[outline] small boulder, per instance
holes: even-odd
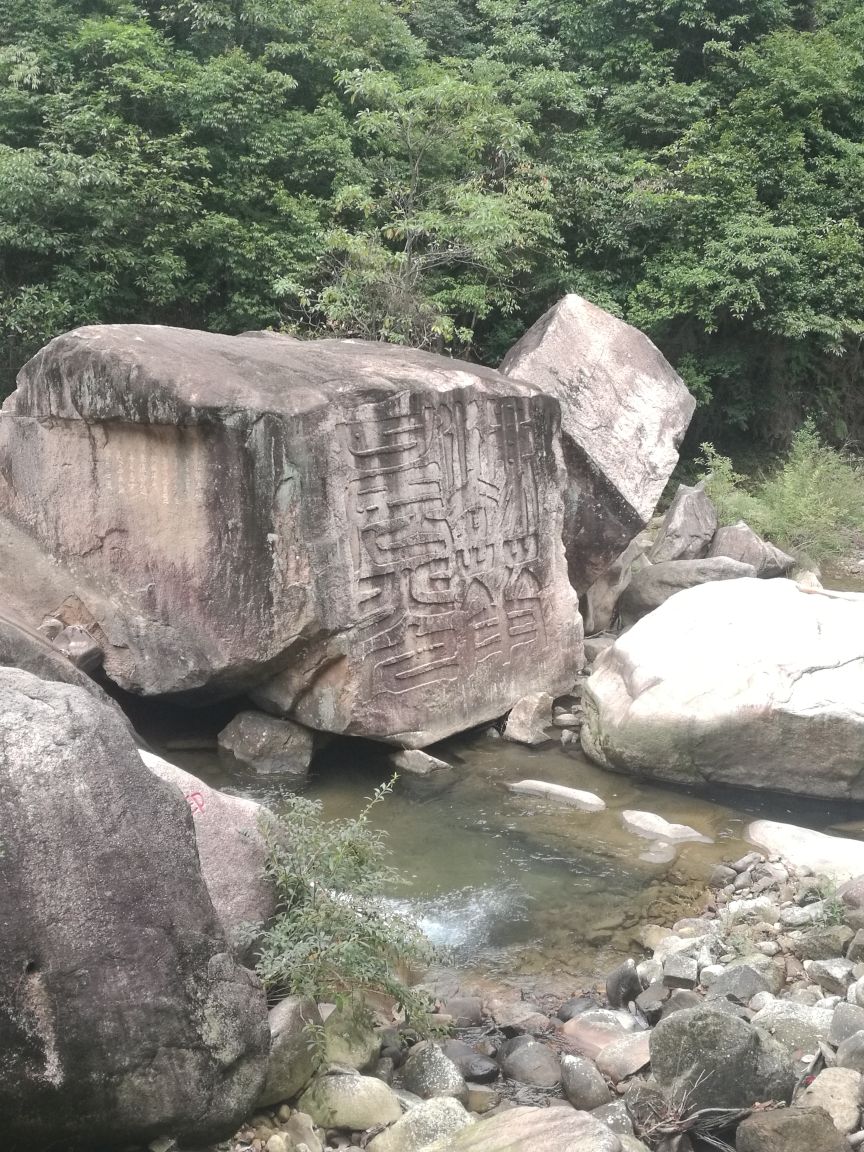
[[[828,1043],[836,1048],[851,1036],[860,1031],[864,1031],[864,1009],[858,1005],[843,1001],[835,1007],[831,1024],[828,1035]]]
[[[607,1046],[597,1055],[597,1069],[616,1084],[644,1068],[650,1062],[650,1032],[646,1030],[626,1036]]]
[[[310,1028],[321,1026],[321,1017],[314,1000],[295,997],[288,997],[277,1004],[269,1013],[271,1040],[270,1052],[265,1083],[258,1102],[260,1108],[292,1099],[302,1091],[311,1080],[315,1070],[313,1054],[310,1044]]]
[[[446,1039],[441,1042],[440,1047],[445,1056],[453,1062],[466,1080],[476,1083],[486,1083],[496,1079],[499,1074],[499,1068],[496,1061],[472,1048],[469,1044],[459,1039]]]
[[[564,1054],[561,1058],[561,1084],[567,1100],[578,1110],[591,1111],[611,1101],[611,1093],[605,1080],[593,1063],[584,1057]]]
[[[796,565],[795,559],[760,537],[741,519],[735,524],[718,528],[712,540],[707,553],[708,557],[723,556],[753,565],[759,578],[769,578],[786,576]]]
[[[718,523],[716,509],[701,483],[694,486],[680,485],[665,515],[655,542],[647,556],[652,564],[684,560],[693,560],[706,556]]]
[[[402,1074],[405,1087],[423,1099],[446,1096],[455,1098],[464,1104],[467,1098],[467,1089],[465,1079],[454,1062],[446,1056],[438,1046],[430,1042],[423,1042],[413,1047],[404,1065]]]
[[[837,1048],[836,1057],[836,1063],[838,1067],[852,1069],[864,1075],[864,1029],[850,1035],[841,1042]]]
[[[535,780],[523,780],[506,785],[509,792],[520,795],[529,795],[552,799],[572,806],[583,811],[603,811],[606,807],[605,802],[594,793],[548,782]]]
[[[855,980],[854,965],[851,961],[841,958],[834,959],[806,961],[804,967],[811,982],[819,985],[825,993],[845,996],[848,988]]]
[[[529,1152],[620,1152],[622,1147],[617,1136],[604,1124],[590,1115],[575,1110],[568,1106],[522,1107],[511,1108],[442,1139],[427,1147],[424,1152]]]
[[[828,960],[846,955],[848,949],[853,938],[853,931],[845,924],[819,925],[803,932],[794,942],[792,948],[793,953],[802,960]],[[855,959],[851,955],[847,959]]]
[[[305,782],[314,750],[314,736],[310,730],[291,720],[281,719],[256,711],[242,711],[218,735],[219,751],[226,759],[259,776],[278,776],[281,784],[292,782],[298,784]]]
[[[600,1120],[613,1132],[619,1135],[633,1135],[634,1133],[632,1121],[624,1101],[619,1098],[594,1110],[591,1115]]]
[[[407,749],[391,752],[389,759],[395,769],[400,773],[415,776],[425,777],[444,770],[451,770],[452,766],[446,762],[418,749]]]
[[[520,698],[510,711],[503,732],[504,737],[511,741],[533,746],[548,742],[551,738],[544,729],[552,724],[552,711],[553,699],[548,693],[539,692]]]
[[[382,1081],[373,1077],[340,1073],[316,1077],[297,1102],[299,1108],[310,1116],[314,1123],[322,1127],[364,1131],[369,1128],[393,1123],[401,1118],[402,1110],[398,1099],[392,1089]]]
[[[381,1037],[362,1011],[355,1011],[350,1001],[342,1008],[336,1008],[328,1014],[324,1024],[324,1039],[325,1057],[328,1063],[363,1071],[373,1068],[381,1051]]]
[[[757,1112],[748,1117],[738,1128],[736,1134],[736,1152],[849,1152],[849,1144],[836,1129],[830,1116],[824,1109],[816,1107],[806,1108],[797,1106],[793,1108]]]
[[[862,1081],[861,1073],[849,1068],[835,1067],[823,1069],[797,1098],[796,1104],[802,1107],[814,1107],[823,1108],[831,1117],[835,1127],[840,1133],[848,1134],[859,1129],[860,1111],[860,1097]]]
[[[371,1140],[366,1146],[369,1152],[419,1152],[430,1144],[476,1123],[476,1119],[466,1111],[462,1104],[450,1097],[438,1097],[427,1100],[408,1112],[390,1127]]]
[[[776,1040],[792,1060],[799,1060],[799,1072],[803,1070],[799,1059],[802,1055],[816,1053],[821,1042],[827,1042],[833,1018],[833,1009],[819,1008],[789,1000],[774,1000],[758,1012],[752,1019],[753,1026]]]
[[[521,1044],[508,1052],[499,1060],[502,1073],[506,1078],[540,1087],[553,1087],[561,1082],[561,1071],[559,1059],[546,1045],[529,1038],[527,1043]]]
[[[651,548],[651,537],[646,533],[640,533],[589,588],[585,597],[585,612],[584,625],[587,639],[612,628],[617,620],[617,607],[619,598],[634,574],[650,564],[645,553]],[[593,662],[586,643],[586,662]]]

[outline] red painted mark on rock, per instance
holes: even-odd
[[[200,792],[194,791],[184,795],[193,813],[193,817],[198,813],[203,813],[205,809],[205,804],[204,797]]]

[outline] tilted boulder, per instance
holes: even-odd
[[[505,356],[500,368],[506,375],[534,383],[560,401],[564,455],[568,476],[568,494],[564,536],[571,581],[582,594],[649,521],[678,458],[678,449],[696,406],[684,383],[647,336],[578,295],[569,294],[546,312]]]
[[[267,850],[261,823],[272,816],[264,806],[250,799],[230,795],[213,788],[185,770],[146,750],[141,750],[140,755],[145,765],[158,777],[178,789],[190,809],[202,874],[215,910],[235,954],[242,960],[251,959],[254,951],[254,931],[265,925],[276,912],[277,898],[275,886],[265,875]]]
[[[586,638],[609,630],[617,623],[619,599],[634,575],[651,564],[646,555],[652,542],[648,533],[640,533],[589,588],[585,596],[584,623]]]
[[[864,711],[861,688],[864,678],[864,595],[804,591],[791,581],[749,579],[709,583],[680,592],[633,626],[598,661],[582,692],[585,720],[581,733],[584,751],[600,764],[644,776],[684,784],[721,783],[832,798],[864,798]]]
[[[651,563],[656,564],[678,560],[695,560],[706,556],[718,524],[717,514],[713,503],[700,483],[693,487],[680,485],[663,520],[654,544],[648,555]]]
[[[128,730],[114,712],[77,687],[42,681],[24,671],[0,670],[0,808],[0,1100],[4,1145],[14,1148],[114,1149],[166,1135],[197,1145],[230,1134],[255,1103],[265,1074],[269,1042],[265,998],[255,975],[234,963],[200,873],[188,806],[177,790],[153,776],[141,761]]]
[[[254,689],[257,704],[314,728],[372,737],[415,748],[500,715],[529,691],[566,691],[581,660],[581,629],[561,543],[564,509],[558,402],[533,386],[478,366],[392,346],[349,341],[304,342],[228,336],[159,326],[112,325],[81,328],[53,340],[24,367],[0,421],[0,452],[5,513],[68,570],[89,631],[103,648],[107,675],[130,692],[215,698]]]
[[[724,556],[754,565],[758,577],[769,578],[787,575],[796,565],[795,559],[763,539],[742,520],[732,525],[720,527],[715,533],[708,551],[708,557]]]

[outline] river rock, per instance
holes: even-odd
[[[561,1071],[559,1059],[549,1047],[528,1037],[527,1042],[514,1047],[499,1059],[502,1074],[509,1079],[540,1087],[553,1087],[561,1082]]]
[[[23,368],[0,425],[4,512],[73,575],[82,617],[63,624],[96,624],[109,676],[132,693],[211,699],[251,691],[258,706],[313,728],[380,739],[415,748],[502,715],[526,693],[568,690],[581,659],[581,624],[561,547],[564,471],[558,439],[559,404],[534,386],[485,368],[413,350],[357,341],[277,341],[147,325],[105,325],[77,329],[55,339]]]
[[[707,555],[711,557],[724,556],[753,565],[759,578],[768,578],[786,576],[795,566],[795,559],[761,538],[741,519],[733,525],[718,528],[713,537]]]
[[[310,1028],[321,1027],[321,1017],[317,1006],[313,1000],[296,997],[288,997],[277,1004],[269,1013],[269,1021],[271,1040],[266,1079],[258,1101],[259,1107],[264,1107],[292,1099],[300,1093],[312,1079],[316,1067],[310,1043]]]
[[[409,749],[391,753],[389,758],[397,772],[411,776],[425,777],[444,770],[450,770],[452,766],[446,762],[417,749]]]
[[[650,1041],[650,1031],[645,1030],[624,1037],[603,1048],[597,1056],[597,1069],[616,1084],[644,1068],[650,1061],[649,1045]]]
[[[572,1051],[594,1061],[605,1047],[614,1042],[621,1039],[623,1035],[635,1028],[635,1019],[626,1012],[621,1013],[600,1009],[585,1011],[562,1024],[560,1031]],[[625,1017],[632,1022],[628,1026]]]
[[[792,948],[793,953],[802,960],[827,960],[845,955],[854,935],[851,929],[845,924],[818,925],[803,933],[793,941]],[[848,959],[855,959],[851,955]]]
[[[848,988],[855,980],[855,966],[852,962],[842,958],[837,959],[805,961],[804,967],[811,982],[819,985],[825,993],[845,996]]]
[[[650,564],[646,554],[650,550],[652,541],[648,533],[640,533],[594,582],[585,595],[584,627],[587,639],[614,628],[618,617],[617,606],[621,595],[634,574]],[[588,644],[585,645],[586,662],[593,662],[593,655],[589,657]]]
[[[581,594],[649,521],[678,458],[678,448],[696,405],[679,377],[647,336],[575,294],[569,294],[547,311],[508,353],[500,366],[504,374],[534,383],[561,403],[562,438],[569,485],[564,535],[571,581]]]
[[[570,1106],[516,1107],[485,1119],[429,1146],[423,1152],[516,1152],[584,1152],[622,1152],[621,1141],[602,1122],[583,1112],[574,1111]]]
[[[652,613],[671,598],[684,591],[708,583],[712,584],[755,576],[755,569],[751,566],[723,557],[650,564],[634,575],[619,601],[619,615],[622,626],[629,627],[647,615]]]
[[[424,1101],[417,1107],[409,1111],[389,1128],[371,1140],[367,1146],[368,1152],[419,1152],[434,1142],[475,1124],[477,1119],[468,1113],[460,1102],[450,1097],[440,1097]]]
[[[382,1048],[381,1036],[364,1012],[353,1001],[348,1000],[341,1008],[337,1006],[326,1017],[323,1034],[325,1055],[328,1063],[366,1072],[374,1067]]]
[[[263,805],[252,800],[229,795],[211,787],[203,781],[168,761],[146,750],[140,750],[140,757],[151,772],[181,791],[191,813],[201,870],[216,912],[236,954],[241,958],[249,958],[254,950],[254,928],[265,925],[275,913],[277,902],[275,887],[265,875],[266,846],[261,829],[262,822],[273,817]]]
[[[578,1110],[591,1111],[611,1101],[611,1093],[606,1082],[594,1064],[586,1058],[565,1053],[561,1058],[561,1082],[566,1099]]]
[[[859,1129],[862,1075],[853,1069],[841,1067],[823,1069],[797,1098],[796,1103],[803,1107],[820,1107],[829,1113],[836,1129],[841,1133],[848,1134]]]
[[[548,742],[551,738],[545,729],[552,723],[552,698],[548,693],[540,692],[523,697],[515,704],[508,717],[503,732],[504,738],[514,742],[530,745],[536,745]]]
[[[464,1041],[457,1039],[446,1039],[441,1042],[441,1049],[446,1057],[453,1062],[466,1080],[481,1084],[497,1079],[499,1072],[498,1065],[495,1060],[477,1051]]]
[[[693,487],[680,485],[664,517],[655,542],[648,555],[650,562],[656,564],[680,560],[695,560],[706,556],[718,523],[716,509],[701,483]]]
[[[650,1053],[652,1070],[659,1084],[679,1099],[686,1092],[689,1108],[746,1108],[758,1101],[775,1100],[788,1102],[796,1081],[790,1060],[774,1041],[736,1016],[721,1013],[710,1007],[695,1007],[676,1012],[662,1019],[651,1034]]]
[[[586,720],[580,733],[585,753],[602,765],[680,784],[722,783],[826,797],[854,799],[864,795],[861,755],[864,721],[859,695],[864,666],[860,638],[864,631],[864,595],[838,598],[826,592],[804,593],[789,581],[744,579],[708,584],[679,593],[624,634],[594,670],[582,691]],[[864,845],[858,840],[849,852],[849,875],[863,873]],[[795,861],[795,846],[777,839],[769,850]],[[757,821],[749,829],[749,839],[767,849],[767,840],[754,835],[767,822]],[[822,844],[833,839],[813,833],[804,839]],[[841,855],[842,840],[832,854]]]
[[[634,1134],[633,1125],[625,1103],[620,1099],[616,1099],[594,1110],[592,1114],[595,1118],[600,1120],[613,1132],[620,1136]]]
[[[401,1118],[402,1110],[398,1099],[391,1088],[382,1081],[374,1077],[340,1073],[316,1077],[298,1101],[299,1108],[310,1116],[314,1123],[324,1128],[336,1128],[361,1131],[380,1125],[392,1124]]]
[[[712,839],[686,825],[668,822],[657,814],[633,810],[624,810],[621,814],[622,822],[627,830],[650,839],[655,839],[671,842],[695,842],[712,844]]]
[[[166,1134],[199,1145],[231,1133],[253,1106],[264,1078],[269,1044],[265,999],[257,978],[234,962],[201,875],[188,805],[176,789],[149,773],[119,715],[79,687],[40,680],[26,672],[4,668],[0,672],[0,823],[3,845],[0,861],[0,1104],[5,1142],[14,1147],[126,1147]]]
[[[516,794],[533,795],[560,801],[584,811],[600,811],[606,808],[605,802],[595,794],[585,791],[543,781],[529,780],[524,780],[506,785],[509,791]]]
[[[864,1009],[855,1004],[842,1001],[835,1006],[827,1042],[836,1048],[851,1036],[860,1031],[864,1031]]]
[[[753,1026],[772,1036],[792,1059],[799,1060],[805,1054],[814,1054],[818,1049],[820,1042],[827,1042],[834,1010],[797,1003],[791,1000],[775,1000],[759,1011],[752,1019]]]
[[[314,750],[314,736],[310,730],[289,720],[279,719],[261,712],[244,711],[237,714],[233,719],[218,735],[218,748],[223,757],[231,763],[260,776],[278,776],[280,785],[284,785],[291,781],[299,785],[305,783]]]
[[[402,1075],[405,1088],[424,1099],[441,1096],[453,1097],[463,1103],[468,1099],[465,1079],[454,1062],[447,1057],[438,1046],[430,1042],[424,1042],[414,1046],[404,1064]]]
[[[642,991],[642,984],[633,958],[629,958],[609,973],[606,979],[606,996],[610,1007],[614,1009],[626,1008],[631,1001],[635,1001]]]
[[[779,994],[785,982],[785,967],[770,957],[760,954],[754,954],[733,962],[727,966],[722,974],[716,977],[711,984],[708,994],[710,998],[724,997],[744,1005],[748,1004],[759,993],[769,993],[775,996]]]
[[[829,1114],[822,1108],[806,1108],[797,1106],[793,1108],[757,1112],[746,1118],[736,1131],[736,1152],[849,1152],[849,1145],[835,1127]]]
[[[850,1068],[860,1073],[864,1073],[864,1029],[853,1033],[842,1040],[837,1048],[836,1057],[837,1066],[843,1068]]]

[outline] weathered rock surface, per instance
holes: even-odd
[[[538,692],[526,696],[517,701],[507,718],[503,734],[505,738],[513,742],[531,745],[547,743],[552,738],[545,730],[552,722],[552,697],[546,692]]]
[[[476,1121],[457,1100],[447,1097],[439,1097],[425,1101],[410,1111],[389,1128],[374,1138],[367,1146],[370,1152],[420,1152],[435,1141],[444,1138],[476,1123]]]
[[[291,1100],[301,1092],[311,1080],[315,1069],[309,1029],[321,1025],[321,1016],[314,1001],[297,997],[288,997],[277,1004],[269,1013],[271,1044],[266,1078],[258,1102],[260,1107]]]
[[[754,566],[724,557],[707,558],[653,563],[640,569],[633,577],[619,599],[618,610],[621,624],[628,627],[655,610],[678,592],[704,584],[756,576]]]
[[[593,1063],[584,1057],[566,1054],[561,1057],[561,1082],[564,1093],[570,1103],[578,1110],[590,1111],[610,1102],[611,1094],[605,1080]]]
[[[704,585],[681,592],[622,636],[598,664],[584,687],[585,722],[580,734],[586,754],[605,766],[679,783],[723,783],[834,798],[864,797],[864,714],[860,686],[864,677],[864,597],[802,591],[790,581],[744,579]]]
[[[753,565],[759,578],[769,578],[785,576],[795,567],[795,559],[760,537],[743,521],[738,521],[735,525],[719,527],[714,535],[707,553],[709,557],[724,556]]]
[[[247,958],[253,945],[249,930],[265,924],[276,912],[276,890],[264,874],[266,847],[260,826],[261,820],[267,818],[267,809],[255,801],[225,794],[184,770],[147,750],[140,750],[141,759],[150,771],[180,791],[191,813],[201,872],[217,915],[233,949],[239,958]]]
[[[739,1126],[736,1133],[736,1145],[738,1152],[848,1152],[850,1146],[834,1126],[830,1116],[822,1108],[796,1108],[754,1113]]]
[[[280,777],[280,784],[286,785],[292,777],[299,785],[305,782],[314,750],[314,735],[309,729],[294,722],[253,711],[242,711],[218,734],[218,747],[223,756],[231,762],[257,775]]]
[[[534,780],[523,780],[507,784],[508,791],[516,794],[542,797],[557,801],[577,808],[584,811],[603,811],[606,807],[605,802],[595,794],[584,790],[571,788],[550,782]]]
[[[342,1128],[362,1131],[375,1126],[390,1124],[400,1119],[402,1112],[398,1098],[388,1085],[376,1078],[357,1074],[334,1074],[318,1076],[299,1099],[298,1106],[303,1112],[308,1113],[316,1124],[326,1128]]]
[[[717,527],[717,514],[712,501],[701,484],[691,487],[681,484],[664,518],[654,544],[648,555],[650,562],[656,564],[679,560],[694,560],[706,556]]]
[[[571,581],[583,593],[637,533],[647,524],[678,458],[678,448],[696,406],[682,381],[647,336],[573,293],[548,310],[506,355],[500,370],[509,376],[530,381],[560,400],[562,436],[569,487],[564,535]]]
[[[859,1072],[850,1068],[834,1067],[823,1069],[797,1098],[796,1102],[803,1107],[819,1107],[829,1113],[836,1129],[841,1133],[848,1134],[860,1128],[860,1096],[862,1077]]]
[[[552,1087],[561,1082],[561,1069],[559,1059],[548,1046],[527,1037],[525,1043],[513,1044],[499,1060],[502,1073],[506,1078],[532,1085],[546,1087]]]
[[[814,874],[827,877],[840,885],[864,874],[864,841],[832,836],[809,829],[774,821],[755,820],[747,828],[747,839],[769,854],[781,854],[795,866],[809,868]]]
[[[431,1042],[424,1042],[413,1047],[405,1063],[403,1070],[403,1081],[407,1089],[424,1099],[440,1096],[454,1097],[464,1103],[467,1097],[467,1090],[464,1078],[455,1063],[446,1056],[438,1046]]]
[[[233,962],[200,872],[188,805],[174,788],[155,778],[143,765],[128,730],[116,713],[77,686],[41,681],[24,671],[0,670],[0,825],[3,847],[0,859],[0,1100],[4,1140],[14,1147],[117,1148],[169,1134],[197,1145],[231,1132],[253,1105],[264,1078],[269,1040],[264,996],[256,977]]]
[[[795,1083],[795,1077],[790,1060],[773,1040],[737,1017],[705,1006],[679,1011],[662,1019],[651,1034],[650,1052],[652,1069],[659,1084],[677,1096],[686,1091],[690,1107],[745,1108],[758,1101],[774,1100],[788,1102]]]
[[[309,726],[417,747],[500,715],[530,691],[566,691],[581,658],[580,624],[560,542],[564,512],[557,401],[533,386],[490,370],[393,346],[347,341],[300,342],[224,336],[158,326],[115,325],[82,328],[55,339],[25,366],[0,422],[4,511],[66,569],[79,607],[63,624],[82,623],[102,646],[107,674],[129,691],[145,694],[186,693],[208,698],[254,689],[256,704]]]
[[[516,1107],[464,1129],[429,1146],[424,1152],[517,1152],[574,1152],[622,1152],[621,1141],[602,1122],[583,1112],[578,1112],[569,1107],[554,1106],[548,1108]]]
[[[584,626],[586,638],[613,628],[618,619],[618,601],[633,575],[650,564],[646,554],[653,543],[648,533],[640,533],[594,582],[585,594]],[[586,643],[586,661],[588,658],[588,647]]]

